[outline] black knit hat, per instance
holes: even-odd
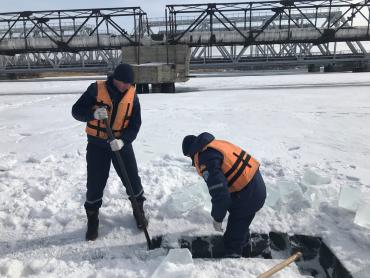
[[[193,135],[188,135],[184,137],[182,144],[182,149],[184,156],[189,156],[190,152],[190,148],[192,144],[193,144],[197,137]]]
[[[121,81],[125,83],[130,83],[131,85],[134,81],[134,73],[131,65],[127,64],[119,64],[115,69],[113,74],[113,78],[119,81]]]

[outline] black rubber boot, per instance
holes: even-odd
[[[143,208],[144,200],[146,199],[140,200],[141,199],[137,200],[137,202],[139,207],[139,211],[135,210],[133,205],[131,197],[128,199],[130,199],[133,210],[133,215],[136,221],[137,227],[139,229],[143,229],[143,228],[148,226],[148,221],[146,218],[145,213]],[[140,221],[140,216],[143,222],[142,224]]]
[[[99,217],[99,210],[86,210],[87,218],[88,219],[86,236],[85,237],[87,241],[93,241],[97,239],[98,235],[99,220],[98,215]]]

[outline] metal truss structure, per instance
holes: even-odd
[[[11,73],[53,71],[107,71],[122,61],[121,48],[127,46],[135,46],[159,44],[186,44],[192,47],[191,68],[202,67],[213,67],[268,66],[321,65],[347,63],[361,67],[370,61],[368,53],[370,5],[368,0],[353,3],[345,0],[306,0],[300,1],[288,0],[274,1],[265,1],[204,4],[166,5],[166,17],[158,20],[148,20],[147,15],[140,7],[42,11],[27,11],[15,13],[0,13],[0,73]]]
[[[146,13],[142,11],[140,7],[130,7],[127,8],[85,9],[46,11],[27,11],[16,13],[0,13],[0,20],[0,54],[5,55],[11,55],[23,53],[54,51],[59,52],[72,52],[101,49],[118,49],[124,45],[141,45],[140,40],[144,37],[142,25],[146,17]],[[130,35],[127,30],[121,26],[130,26],[132,23],[134,30]]]
[[[11,56],[0,56],[0,72],[12,74],[20,73],[39,72],[51,71],[66,72],[100,72],[105,73],[111,70],[122,61],[122,57],[121,50],[115,49],[101,50],[80,51],[76,53],[66,52],[55,52],[33,53],[24,53]]]
[[[213,45],[229,45],[232,37],[232,44],[250,45],[272,43],[311,43],[320,44],[338,41],[356,41],[369,40],[369,6],[368,0],[354,3],[344,0],[310,0],[304,1],[283,0],[279,1],[272,1],[206,4],[171,5],[167,5],[166,22],[168,19],[168,39],[170,43],[186,43],[192,46],[198,46],[206,44]],[[183,30],[179,30],[177,22],[178,17],[185,14],[197,17]],[[209,33],[196,32],[196,29],[207,17],[209,21]],[[234,23],[229,17],[236,14],[243,16],[244,20],[238,24]],[[357,25],[352,24],[357,17],[363,19],[365,24]],[[217,32],[221,26],[222,31],[227,30],[227,37]],[[327,14],[325,18],[320,19],[319,14]],[[337,13],[343,9],[342,13]]]
[[[19,73],[32,71],[36,72],[49,71],[92,71],[112,69],[116,65],[122,61],[121,48],[125,45],[135,45],[139,47],[144,36],[143,26],[147,21],[146,13],[139,7],[128,7],[124,8],[78,9],[64,10],[28,11],[13,13],[0,13],[0,71],[8,73]]]
[[[185,43],[193,47],[191,59],[192,67],[238,67],[242,65],[290,65],[340,63],[352,62],[356,64],[367,63],[369,59],[366,48],[361,41],[369,41],[369,4],[367,0],[356,3],[340,0],[319,1],[315,0],[307,1],[282,0],[282,1],[243,2],[235,3],[199,4],[177,5],[167,5],[166,16],[166,31],[169,42],[173,44]],[[153,28],[159,28],[161,22],[148,23]]]

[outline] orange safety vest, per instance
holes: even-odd
[[[113,124],[111,124],[111,118],[113,107],[113,105],[106,86],[106,81],[97,81],[97,105],[94,106],[93,109],[103,106],[107,107],[108,113],[108,122],[112,129],[115,138],[120,138],[122,134],[124,128],[127,128],[132,114],[133,108],[134,99],[136,91],[136,86],[130,86],[123,97],[118,105],[118,108]],[[104,139],[108,139],[105,126],[104,121],[95,119],[88,122],[85,129],[87,134],[93,136]]]
[[[259,167],[260,163],[243,150],[237,146],[230,143],[226,141],[220,140],[213,140],[200,151],[204,151],[208,148],[212,148],[222,153],[224,158],[222,164],[221,169],[223,173],[228,181],[229,187],[229,192],[236,192],[242,190],[251,181]],[[199,165],[199,152],[194,155],[194,163],[197,170],[198,174],[202,176],[202,172],[206,170],[206,165]]]

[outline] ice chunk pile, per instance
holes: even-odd
[[[282,178],[276,180],[276,186],[270,186],[268,183],[266,187],[267,193],[266,204],[271,207],[275,208],[284,204],[285,206],[289,203],[289,207],[295,206],[297,203],[302,208],[306,206],[307,202],[306,198],[303,194],[302,190],[299,184],[293,181]]]
[[[316,185],[329,184],[331,181],[330,177],[318,174],[317,172],[312,169],[306,169],[306,170],[303,177],[303,183],[305,184],[312,185]]]
[[[276,181],[276,187],[272,187],[267,184],[267,198],[266,203],[268,206],[275,207],[282,203],[282,204],[289,205],[290,209],[294,210],[299,209],[314,207],[318,207],[325,197],[320,194],[321,185],[326,185],[331,183],[331,178],[317,173],[312,169],[306,169],[303,175],[303,178],[301,182],[290,180],[284,177],[278,178]]]
[[[277,181],[278,187],[279,185],[279,190],[280,196],[283,202],[286,203],[287,203],[294,199],[298,198],[298,199],[302,198],[302,194],[303,195],[301,187],[296,183],[288,180],[282,179],[281,179]]]

